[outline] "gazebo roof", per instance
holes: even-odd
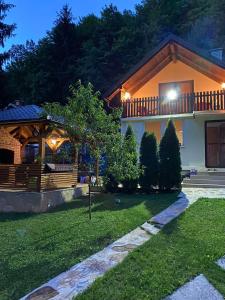
[[[10,122],[8,123],[14,122],[39,121],[44,119],[42,113],[43,115],[43,109],[40,107],[36,105],[27,105],[23,106],[19,106],[15,108],[12,108],[5,110],[0,111],[0,123],[5,123]]]

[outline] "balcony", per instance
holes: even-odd
[[[211,112],[221,111],[225,110],[225,90],[218,91],[200,92],[180,95],[176,100],[169,100],[166,98],[160,97],[156,97],[136,98],[128,100],[122,103],[123,111],[123,118],[138,117],[154,116],[165,115],[184,114],[196,112],[202,112],[206,111]]]

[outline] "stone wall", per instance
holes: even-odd
[[[12,212],[25,213],[29,212],[30,213],[40,213],[45,212],[55,207],[74,200],[76,198],[88,194],[88,185],[83,185],[75,188],[70,188],[58,190],[42,192],[36,192],[14,191],[0,191],[0,212],[4,212],[7,213]]]
[[[20,164],[21,162],[21,145],[19,141],[11,136],[9,132],[5,129],[1,127],[0,128],[0,149],[4,149],[13,151],[14,153],[14,164]]]

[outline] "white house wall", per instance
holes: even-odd
[[[216,120],[225,120],[225,115],[214,115],[209,116],[203,115],[198,115],[190,118],[178,118],[183,121],[183,145],[180,150],[181,151],[182,169],[192,169],[194,168],[200,171],[206,170],[205,163],[205,121]],[[137,121],[127,120],[123,119],[122,121],[121,128],[122,134],[125,134],[128,124],[130,124],[134,131],[138,145],[138,150],[140,145],[143,134],[145,130],[145,122],[150,122],[150,119]],[[162,136],[166,126],[168,119],[159,119],[161,122],[161,136]]]

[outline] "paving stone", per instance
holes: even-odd
[[[142,225],[141,224],[141,228],[147,232],[152,235],[156,235],[160,230],[160,229],[153,225],[147,222],[145,223]]]
[[[44,287],[43,287],[30,294],[30,295],[25,298],[27,300],[46,300],[51,299],[60,293],[58,293],[58,292],[51,287],[50,286],[46,286]]]
[[[218,266],[219,266],[223,269],[225,270],[225,256],[223,257],[216,262]]]
[[[39,289],[33,292],[36,293],[41,289],[45,289],[47,286],[59,293],[50,299],[54,300],[71,299],[75,296],[87,289],[96,279],[102,276],[109,270],[114,267],[118,264],[134,249],[145,243],[151,236],[140,228],[136,228],[136,229],[132,231],[118,240],[113,243],[101,251],[93,255],[87,259],[71,268],[70,270],[59,275],[51,280],[45,285],[44,285]],[[23,300],[27,300],[24,296]],[[32,295],[28,295],[29,298]]]
[[[177,217],[186,210],[189,206],[189,200],[184,196],[183,196],[180,198],[170,206],[166,209],[157,215],[150,219],[152,220],[149,220],[153,223],[162,225],[163,226],[167,224]]]
[[[184,285],[175,292],[170,296],[165,299],[166,300],[224,300],[223,296],[214,288],[212,284],[209,283],[205,276],[201,274],[191,281]]]

